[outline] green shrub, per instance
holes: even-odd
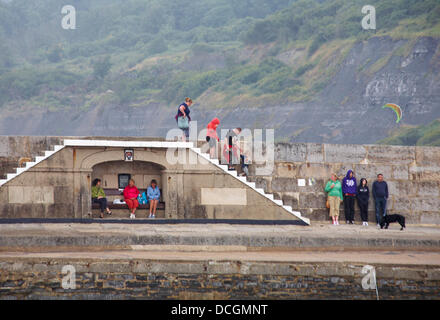
[[[110,58],[111,57],[107,56],[106,57],[96,60],[92,62],[93,73],[94,77],[101,79],[105,77],[108,73],[109,72],[112,65],[110,62]]]

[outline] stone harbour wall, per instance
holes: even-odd
[[[383,173],[389,186],[390,196],[388,203],[388,212],[403,214],[409,223],[430,224],[440,224],[440,147],[416,147],[373,145],[345,145],[302,143],[276,143],[275,148],[275,163],[269,166],[251,165],[250,169],[252,181],[269,193],[273,193],[276,199],[280,199],[312,220],[329,220],[328,211],[325,207],[326,197],[324,187],[332,172],[336,172],[342,179],[350,168],[354,171],[358,180],[363,177],[368,179],[371,192],[372,184],[376,178],[377,173]],[[20,159],[32,158],[62,141],[64,137],[24,136],[0,136],[0,179],[15,169],[19,165]],[[87,139],[134,140],[164,140],[160,138],[132,137],[75,137]],[[369,221],[375,221],[372,195],[369,206]],[[359,208],[355,205],[355,220],[360,221]],[[305,179],[306,186],[298,186],[298,179]],[[344,218],[342,205],[340,217]],[[199,146],[205,143],[199,140]],[[255,175],[257,167],[260,171]]]
[[[362,289],[362,265],[355,263],[289,263],[267,262],[213,261],[156,261],[134,260],[127,261],[67,260],[50,258],[14,259],[0,260],[0,299],[377,299],[375,290]],[[379,299],[439,299],[440,277],[440,268],[433,266],[403,266],[375,265]],[[75,269],[76,289],[63,289],[61,283],[65,275],[61,272],[63,265],[72,265]]]
[[[350,168],[354,171],[359,183],[360,178],[366,178],[369,183],[370,191],[378,173],[384,174],[384,179],[388,182],[390,196],[387,207],[389,213],[403,214],[409,223],[434,224],[440,224],[440,147],[415,147],[372,145],[346,145],[299,143],[295,144],[285,143],[276,143],[275,148],[275,163],[273,167],[252,165],[250,171],[258,187],[264,188],[266,192],[274,193],[275,198],[284,200],[286,204],[301,212],[305,216],[313,220],[329,220],[328,211],[325,207],[326,195],[324,188],[333,171],[342,179]],[[371,193],[369,207],[369,221],[375,221],[373,197]],[[359,207],[355,204],[355,220],[360,221]],[[298,179],[305,179],[306,186],[298,186]],[[341,220],[344,220],[343,204],[341,204]],[[256,167],[260,170],[259,175],[255,175]]]

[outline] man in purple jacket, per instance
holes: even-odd
[[[357,192],[357,186],[356,179],[352,170],[348,170],[346,177],[342,180],[342,190],[344,198],[344,209],[346,221],[347,224],[353,224],[354,218],[354,208],[355,200]]]

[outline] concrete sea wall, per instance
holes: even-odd
[[[325,207],[326,195],[324,191],[324,187],[330,176],[331,172],[336,172],[342,178],[346,173],[348,169],[353,169],[358,179],[364,177],[368,179],[370,187],[376,178],[377,173],[383,173],[389,186],[390,196],[388,207],[389,213],[397,213],[405,215],[409,223],[433,224],[440,224],[440,147],[415,147],[372,145],[345,145],[302,143],[276,143],[275,148],[275,162],[273,166],[268,166],[256,176],[255,171],[258,165],[251,165],[250,171],[252,175],[251,179],[256,182],[258,187],[264,188],[266,192],[273,193],[276,199],[281,199],[307,217],[313,220],[328,220],[328,211]],[[0,178],[18,166],[20,159],[25,160],[34,157],[51,146],[60,143],[64,137],[10,136],[0,136]],[[374,204],[371,196],[369,208],[369,220],[374,221]],[[112,140],[146,140],[147,138],[107,137]],[[359,210],[356,204],[355,220],[360,221]],[[306,186],[298,186],[298,179],[305,179]],[[104,139],[103,137],[81,137],[83,138]],[[156,140],[161,138],[148,138],[150,140]],[[343,218],[343,209],[341,205],[341,213]]]

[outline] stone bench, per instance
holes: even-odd
[[[117,196],[121,196],[121,199],[123,199],[123,192],[118,189],[105,189],[104,187],[104,192],[105,192],[107,199],[110,195],[112,197]],[[128,206],[125,204],[115,204],[110,201],[107,202],[109,209],[114,210],[121,210],[128,209]],[[160,200],[157,206],[157,210],[165,210],[165,202],[161,201]],[[139,209],[149,209],[150,207],[149,203],[145,204],[140,204],[138,208]],[[99,203],[92,203],[92,209],[100,209],[100,207]],[[162,195],[162,189],[161,191],[160,189],[161,193]]]

